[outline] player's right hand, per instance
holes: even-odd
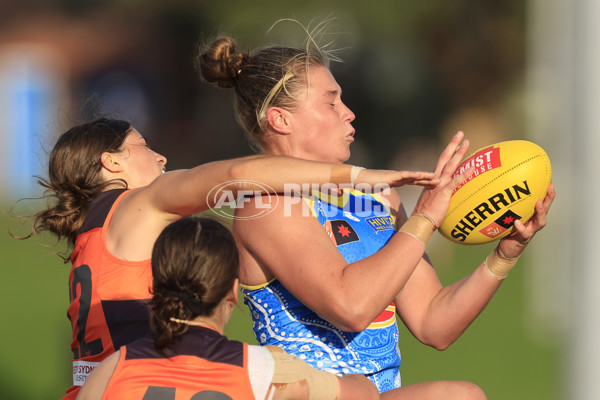
[[[434,174],[439,178],[439,185],[433,186],[425,187],[422,192],[418,200],[414,211],[429,216],[435,223],[438,228],[445,218],[448,210],[450,199],[454,190],[472,175],[474,168],[470,168],[466,170],[461,174],[455,175],[455,171],[460,164],[468,150],[469,140],[464,139],[464,133],[460,130],[452,139],[441,154],[434,170]]]

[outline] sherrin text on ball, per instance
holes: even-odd
[[[514,221],[521,220],[524,224],[534,215],[536,201],[545,197],[551,180],[551,164],[546,152],[536,144],[522,139],[497,143],[478,150],[465,159],[457,169],[455,176],[471,167],[475,168],[473,175],[459,186],[453,193],[447,215],[439,230],[443,236],[454,242],[462,244],[481,244],[490,242],[508,235],[514,230]]]

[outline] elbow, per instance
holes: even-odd
[[[349,332],[361,332],[367,329],[375,317],[371,315],[371,313],[364,312],[355,308],[347,308],[345,309],[340,307],[336,310],[341,310],[334,315],[323,318],[331,323],[338,329]]]
[[[346,320],[333,325],[335,325],[338,329],[348,332],[361,332],[367,329],[370,324],[360,320]]]
[[[235,180],[240,181],[256,179],[257,175],[271,164],[265,162],[266,159],[273,157],[274,156],[257,155],[253,155],[235,159],[229,166],[227,172],[229,180]]]
[[[344,290],[332,291],[319,298],[318,303],[311,303],[306,305],[313,310],[323,319],[330,323],[338,329],[348,332],[361,332],[367,329],[371,324],[384,309],[379,309],[380,305],[374,305],[367,296],[362,297],[348,294],[348,291]]]
[[[456,339],[441,337],[437,338],[436,338],[428,340],[422,340],[421,342],[439,351],[443,351],[450,347],[450,345],[454,343]]]
[[[443,351],[449,348],[461,335],[463,330],[454,329],[446,324],[438,324],[430,320],[426,320],[417,325],[413,324],[409,327],[409,329],[415,338],[420,342],[439,351]]]
[[[247,168],[247,162],[245,161],[235,163],[228,168],[227,173],[227,181],[240,181],[244,180],[248,177]]]
[[[362,314],[358,314],[353,317],[351,321],[348,320],[349,324],[350,331],[355,332],[361,332],[367,329],[373,321],[375,317],[369,314],[363,313]]]
[[[458,338],[460,335],[455,335],[449,332],[439,331],[416,330],[411,330],[414,336],[422,343],[439,351],[443,351],[450,347]]]
[[[443,351],[447,349],[451,344],[451,343],[446,342],[444,343],[437,343],[431,346],[435,349],[439,351]]]
[[[269,194],[273,189],[276,193],[279,185],[272,181],[264,181],[264,177],[269,175],[264,172],[265,168],[260,166],[262,161],[254,159],[258,156],[252,156],[237,160],[228,167],[223,178],[223,182],[235,182],[235,185],[229,185],[228,188],[233,190],[236,197],[242,193],[246,195],[250,194],[254,195],[259,194]]]

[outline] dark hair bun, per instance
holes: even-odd
[[[215,82],[219,87],[228,88],[235,86],[236,81],[244,65],[248,58],[248,54],[236,53],[236,43],[231,37],[221,37],[213,42],[206,51],[198,55],[197,60],[197,65],[203,78],[209,82]]]

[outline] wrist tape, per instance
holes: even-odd
[[[418,213],[414,213],[402,226],[399,231],[412,237],[417,240],[425,247],[427,242],[437,227],[432,219],[424,214]]]
[[[351,184],[354,188],[359,172],[365,168],[343,164],[339,165],[334,165],[331,170],[330,182],[336,185],[347,184]]]
[[[357,178],[361,170],[363,170],[366,168],[356,166],[352,166],[351,173],[351,183],[353,187],[355,187]]]
[[[485,264],[487,269],[491,276],[498,280],[502,280],[505,279],[510,271],[514,266],[518,260],[518,257],[512,258],[508,258],[500,254],[498,247],[485,259]]]

